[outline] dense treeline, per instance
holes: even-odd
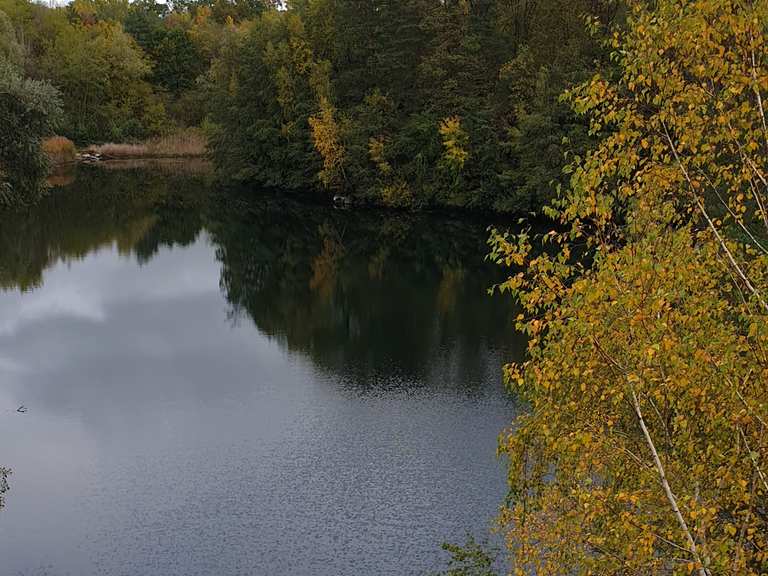
[[[440,205],[510,211],[536,210],[552,195],[553,182],[559,182],[566,152],[582,153],[589,143],[587,128],[557,97],[565,88],[589,77],[606,55],[596,38],[622,15],[615,0],[368,0],[296,0],[282,4],[267,0],[207,0],[161,4],[153,0],[76,0],[65,7],[51,8],[25,0],[0,0],[2,44],[17,45],[23,75],[49,83],[60,92],[63,114],[57,131],[79,143],[137,140],[185,126],[205,125],[219,173],[226,179],[284,189],[324,190],[397,207]]]
[[[56,131],[80,144],[135,141],[188,126],[200,126],[208,110],[198,81],[216,56],[226,27],[259,14],[263,6],[257,2],[229,1],[176,3],[172,7],[149,0],[77,0],[65,6],[51,7],[26,0],[0,0],[0,120],[3,129],[0,139],[0,203],[15,204],[35,199],[41,189],[41,177],[45,172],[45,159],[40,152],[40,139]]]
[[[603,52],[588,30],[585,19],[592,17],[597,28],[613,23],[619,14],[615,3],[552,0],[530,1],[407,0],[403,1],[306,0],[291,2],[287,11],[267,11],[248,25],[233,28],[208,77],[212,84],[213,153],[218,165],[233,178],[279,187],[306,188],[315,186],[394,206],[442,205],[503,210],[537,209],[552,194],[551,182],[559,179],[565,151],[582,151],[588,142],[587,128],[557,98],[565,87],[588,77]]]
[[[193,96],[197,78],[206,70],[216,52],[225,21],[233,22],[231,15],[222,12],[227,5],[237,17],[238,8],[246,17],[256,15],[254,8],[249,12],[238,5],[181,4],[172,12],[167,5],[145,0],[130,3],[126,0],[78,0],[64,7],[52,8],[25,0],[0,0],[0,12],[10,24],[9,31],[19,42],[25,75],[50,82],[62,95],[64,116],[59,128],[60,133],[78,142],[123,141],[151,136],[178,125],[199,124],[204,114],[198,99]]]

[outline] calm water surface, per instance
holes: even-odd
[[[490,299],[484,292],[497,273],[483,259],[486,222],[462,222],[443,217],[335,210],[259,193],[215,193],[206,171],[165,169],[83,169],[35,210],[0,217],[0,464],[13,469],[6,507],[0,514],[0,575],[228,576],[425,574],[441,568],[446,558],[439,544],[486,532],[505,495],[503,463],[495,457],[496,437],[517,412],[500,381],[500,364],[519,355],[523,343],[512,331],[514,312],[506,301]],[[27,414],[13,412],[23,403]]]

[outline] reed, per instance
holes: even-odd
[[[89,147],[86,151],[98,154],[106,158],[161,158],[200,157],[206,155],[207,142],[202,130],[195,128],[188,128],[170,134],[152,139],[142,143],[136,144],[108,143]]]

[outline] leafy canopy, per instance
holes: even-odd
[[[42,181],[47,171],[47,164],[40,147],[41,138],[51,133],[60,114],[60,101],[58,92],[45,82],[24,78],[21,67],[24,60],[23,50],[16,40],[14,31],[6,15],[0,10],[0,48],[5,47],[0,54],[0,206],[31,201],[37,198],[42,190]]]
[[[768,428],[768,269],[766,201],[768,197],[768,132],[763,99],[768,87],[768,49],[765,43],[768,2],[660,0],[652,4],[633,0],[626,33],[616,33],[611,41],[617,72],[599,74],[566,95],[573,108],[587,117],[600,145],[570,166],[571,181],[549,210],[565,232],[550,232],[543,240],[553,248],[536,256],[533,236],[496,233],[492,236],[493,259],[516,270],[499,289],[513,292],[525,308],[518,325],[530,335],[528,362],[506,367],[508,384],[530,402],[531,411],[501,438],[500,450],[509,456],[510,500],[501,517],[518,574],[764,574],[768,568]]]

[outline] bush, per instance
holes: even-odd
[[[66,137],[60,136],[53,136],[42,141],[42,150],[50,164],[64,164],[76,161],[77,150],[74,143]]]
[[[57,91],[47,83],[23,78],[17,69],[8,62],[0,60],[0,204],[6,205],[36,200],[43,188],[43,180],[46,173],[48,163],[42,151],[41,139],[52,131],[61,109],[59,95]]]

